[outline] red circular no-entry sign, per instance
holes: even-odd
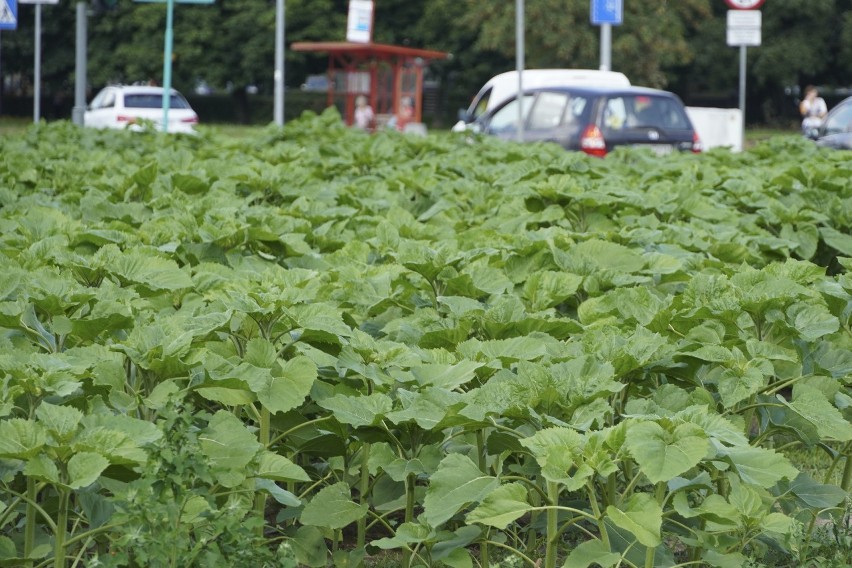
[[[743,10],[750,10],[759,8],[763,4],[765,0],[725,0],[726,4],[732,9]]]

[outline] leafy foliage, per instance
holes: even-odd
[[[852,224],[849,155],[823,151],[797,138],[778,138],[739,155],[723,150],[662,158],[625,148],[600,161],[547,145],[522,146],[452,135],[410,138],[391,132],[370,135],[345,129],[332,111],[235,141],[205,130],[197,137],[86,131],[67,124],[35,127],[19,138],[3,138],[0,168],[0,485],[0,563],[8,566],[85,559],[91,565],[353,566],[382,551],[399,551],[402,565],[486,566],[499,547],[530,566],[665,565],[688,562],[725,566],[764,561],[793,566],[843,553],[850,545],[841,535],[850,485],[852,304],[847,236]],[[791,458],[803,448],[824,452],[824,473]]]

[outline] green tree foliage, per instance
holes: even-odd
[[[613,28],[612,67],[627,74],[634,83],[668,88],[691,100],[716,98],[729,104],[737,90],[738,50],[725,44],[725,15],[728,8],[722,0],[625,0],[624,24]],[[472,0],[376,0],[375,41],[449,51],[452,59],[431,64],[428,74],[440,80],[446,102],[467,101],[488,77],[515,66],[515,3]],[[852,0],[773,0],[763,5],[763,45],[748,50],[748,85],[750,105],[760,106],[763,119],[785,112],[795,115],[794,101],[784,95],[785,87],[805,84],[846,85],[852,70]],[[271,92],[274,61],[275,2],[271,0],[216,0],[213,5],[177,5],[175,16],[173,85],[189,91],[200,78],[217,88],[258,85],[262,91]],[[162,79],[165,6],[124,0],[97,0],[90,11],[88,80],[93,89],[111,81]],[[599,30],[589,23],[590,0],[526,0],[526,68],[558,66],[596,68],[599,62]],[[49,97],[61,92],[70,96],[74,81],[75,3],[43,7],[42,91]],[[344,40],[348,0],[286,0],[286,44],[298,41]],[[21,77],[25,91],[33,80],[33,6],[19,7],[19,29],[2,35],[2,74]],[[324,72],[328,61],[325,55],[286,51],[286,83],[291,86],[300,85],[308,74]]]

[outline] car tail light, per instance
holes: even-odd
[[[703,145],[696,131],[693,135],[692,147],[691,149],[693,153],[699,153],[703,151]]]
[[[594,125],[588,125],[583,132],[580,142],[581,150],[590,155],[601,157],[605,156],[607,153],[605,140],[599,128]]]
[[[198,117],[196,116],[193,116],[181,119],[181,122],[184,123],[197,124],[198,122]]]
[[[136,122],[137,118],[133,116],[123,115],[117,115],[116,117],[116,121],[120,123],[126,123],[131,124]]]

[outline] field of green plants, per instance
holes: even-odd
[[[601,160],[546,145],[519,145],[446,133],[422,138],[348,131],[333,111],[234,139],[208,129],[196,137],[81,130],[68,123],[43,124],[0,139],[0,566],[61,567],[509,567],[846,566],[852,549],[852,153],[821,150],[797,136],[776,137],[738,155],[725,150],[661,157],[636,149],[620,150]]]

